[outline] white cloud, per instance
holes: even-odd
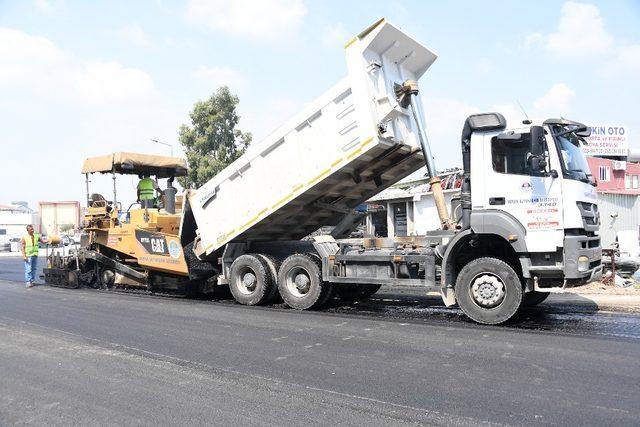
[[[8,28],[0,28],[0,60],[5,65],[10,65],[19,66],[26,62],[35,60],[41,63],[46,63],[59,62],[67,59],[68,55],[57,47],[50,41],[46,38],[28,35],[21,31]]]
[[[570,104],[575,94],[573,90],[563,83],[559,83],[554,85],[544,95],[533,102],[534,112],[535,116],[547,117],[556,116],[566,116],[570,111]]]
[[[345,29],[342,23],[339,22],[326,27],[322,34],[322,43],[325,47],[330,48],[335,48],[344,46],[351,37],[350,33]]]
[[[128,25],[117,30],[115,33],[118,37],[127,42],[129,42],[142,47],[148,47],[152,44],[148,36],[142,28],[137,25]]]
[[[623,75],[632,76],[633,80],[627,83],[632,84],[637,81],[636,77],[640,71],[640,44],[624,44],[617,40],[606,30],[604,21],[599,10],[595,5],[575,2],[565,2],[562,8],[560,20],[556,31],[550,34],[534,33],[527,36],[523,44],[523,48],[541,47],[557,60],[570,60],[590,58],[598,54],[598,61],[592,66],[599,76],[613,77]]]
[[[245,0],[189,0],[187,10],[188,17],[193,21],[234,36],[242,36],[260,39],[276,39],[296,33],[308,11],[302,0],[263,0],[259,1]]]
[[[84,64],[82,72],[77,77],[75,86],[78,94],[87,104],[95,105],[130,102],[148,96],[155,91],[151,77],[142,70],[125,67],[116,62],[91,61]]]
[[[549,52],[555,56],[565,58],[573,58],[602,53],[606,53],[611,47],[613,43],[613,37],[605,30],[604,22],[596,5],[573,2],[565,2],[562,8],[560,20],[556,31],[547,35],[536,33],[529,35],[525,41],[525,47],[540,44]]]
[[[245,85],[246,81],[245,77],[238,71],[229,67],[212,67],[200,66],[194,73],[195,76],[203,82],[212,88],[216,88],[224,85],[228,86],[234,90],[237,90]]]
[[[0,139],[6,176],[21,176],[19,183],[6,188],[2,195],[3,200],[29,200],[32,205],[39,200],[82,200],[83,192],[79,169],[84,157],[114,151],[135,151],[165,154],[165,149],[147,141],[152,137],[167,141],[175,141],[180,116],[168,104],[145,71],[112,61],[84,59],[62,49],[47,39],[11,29],[0,28],[0,115],[3,119],[0,129]],[[24,161],[47,166],[46,172],[40,174],[24,175]],[[109,193],[109,182],[94,176],[94,190]],[[129,200],[136,194],[126,179],[126,185],[120,189],[123,202]]]
[[[94,61],[83,61],[62,50],[46,38],[30,35],[18,30],[0,28],[0,89],[15,92],[23,91],[34,92],[40,97],[45,96],[61,101],[78,103],[95,106],[118,103],[126,103],[157,94],[150,76],[142,70],[126,67],[116,62]]]

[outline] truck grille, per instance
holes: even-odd
[[[600,224],[600,217],[597,205],[592,203],[577,201],[577,206],[581,214],[583,222],[584,229],[588,231],[593,231],[597,230]]]

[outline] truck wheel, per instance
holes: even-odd
[[[522,304],[523,298],[523,291],[521,282],[516,272],[505,262],[495,258],[484,257],[472,261],[465,265],[458,275],[455,287],[455,293],[458,304],[464,313],[475,322],[483,324],[501,324],[513,318]]]
[[[278,285],[277,287],[278,272],[281,262],[276,258],[270,255],[262,254],[256,255],[261,258],[267,265],[271,276],[271,281],[272,285],[270,288],[270,293],[266,298],[265,303],[273,302],[277,299],[278,295]]]
[[[525,294],[523,300],[523,306],[529,307],[537,305],[543,302],[551,294],[548,292],[544,292],[532,291]]]
[[[331,284],[322,281],[321,266],[319,259],[313,255],[307,254],[293,254],[284,260],[280,268],[278,276],[278,289],[285,303],[292,308],[302,310],[319,307],[327,301],[333,294]]]
[[[239,257],[231,264],[229,288],[235,300],[239,303],[245,305],[255,305],[264,304],[272,293],[273,283],[271,273],[267,264],[262,258],[254,254],[247,254]]]
[[[377,292],[382,285],[344,285],[336,288],[336,292],[341,299],[345,301],[356,301],[365,299],[371,296]]]

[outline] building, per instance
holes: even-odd
[[[22,237],[26,232],[26,226],[30,224],[37,228],[39,224],[39,220],[38,216],[33,210],[29,208],[27,202],[13,202],[10,204],[4,205],[0,205],[0,243],[4,243],[14,237]]]
[[[40,232],[45,235],[53,235],[70,234],[79,227],[80,221],[80,203],[77,201],[42,201],[39,203],[40,223]]]
[[[632,230],[638,230],[640,236],[640,163],[596,157],[586,157],[593,177],[598,181],[596,189],[598,193],[601,224],[600,235],[601,233],[603,247],[610,247],[616,240],[616,235],[619,231]]]
[[[382,237],[424,235],[428,231],[440,228],[440,223],[433,197],[426,179],[420,179],[415,181],[405,182],[391,187],[368,200],[367,228],[367,234]],[[451,170],[440,175],[442,180],[446,205],[451,206],[452,199],[459,196],[462,170]]]
[[[620,160],[614,160],[596,157],[586,157],[593,177],[597,180],[597,191],[605,193],[611,192],[635,195],[640,194],[640,163],[636,163]]]

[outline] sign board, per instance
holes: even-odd
[[[601,125],[591,126],[591,136],[586,139],[587,145],[583,146],[583,151],[586,156],[627,156],[629,144],[628,128],[625,126]]]

